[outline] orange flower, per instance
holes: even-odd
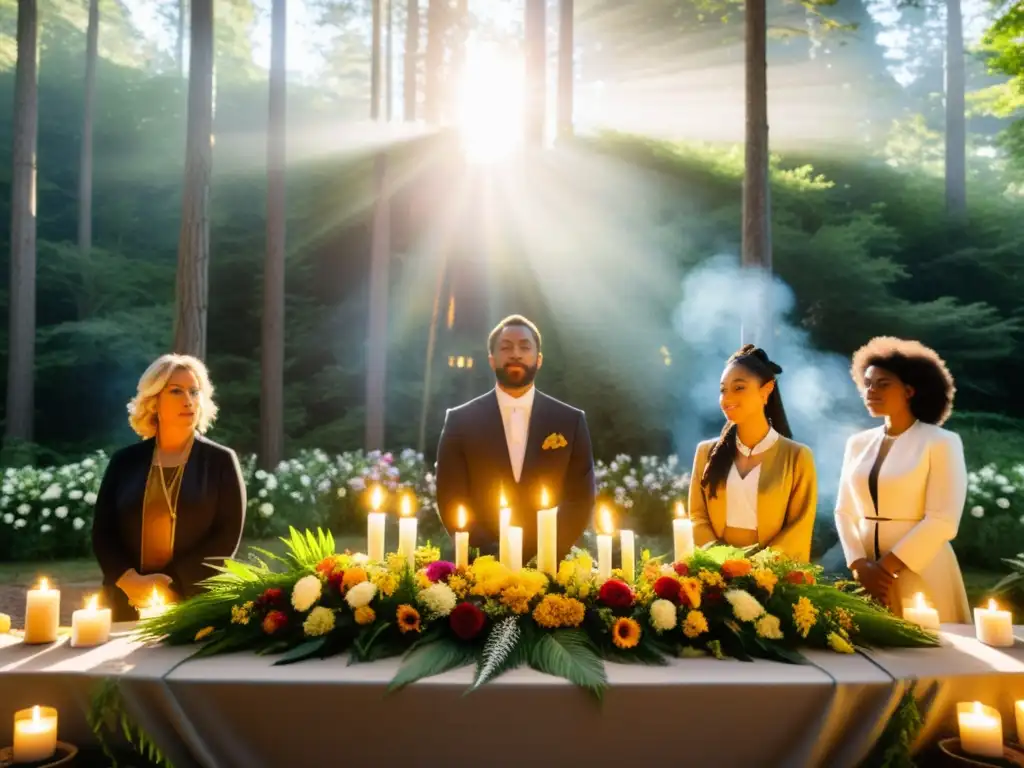
[[[400,632],[404,634],[410,632],[420,632],[420,615],[411,605],[403,604],[398,607],[396,614],[396,618]]]
[[[813,574],[809,572],[797,570],[789,572],[786,576],[786,580],[790,583],[797,585],[811,585],[815,584],[815,578]]]
[[[722,563],[721,570],[722,574],[727,578],[732,579],[742,577],[748,575],[752,570],[752,566],[750,562],[745,560],[727,560]]]
[[[354,619],[358,625],[365,625],[373,623],[376,617],[374,611],[370,606],[366,605],[367,606],[361,606],[354,611]]]
[[[270,612],[263,618],[262,626],[263,632],[269,635],[274,634],[285,626],[288,622],[288,616],[282,611],[275,610]]]
[[[352,567],[344,572],[343,587],[347,590],[354,586],[367,580],[367,575],[364,569],[360,567]]]
[[[641,633],[640,625],[634,619],[622,617],[616,620],[612,628],[612,639],[614,644],[621,649],[630,649],[636,646],[639,641]]]

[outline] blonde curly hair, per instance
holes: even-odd
[[[201,434],[205,434],[211,427],[217,416],[218,408],[213,399],[214,390],[205,364],[194,356],[173,354],[165,354],[153,362],[140,377],[136,394],[127,405],[130,425],[135,432],[145,439],[155,436],[157,431],[157,399],[175,372],[179,370],[189,370],[198,381],[200,390],[197,412],[196,430]]]

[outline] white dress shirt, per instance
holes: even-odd
[[[516,483],[520,481],[524,462],[531,414],[535,396],[535,388],[531,386],[525,393],[517,398],[510,395],[499,387],[496,388],[498,404],[501,413],[510,461]]]
[[[757,504],[760,472],[761,468],[760,464],[755,467],[742,478],[734,462],[727,479],[726,492],[726,525],[731,528],[753,530],[758,530],[757,513]],[[764,453],[775,445],[780,435],[771,427],[766,435],[754,448],[748,448],[737,439],[736,443],[737,449],[743,456],[754,456]]]

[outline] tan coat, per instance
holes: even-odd
[[[758,522],[757,541],[760,546],[774,548],[799,561],[809,561],[817,498],[816,472],[812,453],[808,447],[781,436],[776,444],[763,454],[758,485],[759,491],[757,507]],[[695,456],[689,491],[689,513],[693,523],[695,544],[699,546],[716,541],[724,541],[727,520],[726,487],[724,482],[712,499],[699,483],[715,440],[699,443]]]

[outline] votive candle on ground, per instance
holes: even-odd
[[[989,757],[1002,757],[1004,753],[1001,717],[996,709],[983,705],[979,702],[960,702],[957,706],[961,750],[968,754]]]
[[[1009,647],[1014,645],[1012,615],[1010,611],[1000,610],[994,600],[990,600],[987,608],[974,608],[974,615],[977,639],[987,645],[997,647]]]
[[[501,502],[501,507],[499,511],[499,562],[507,567],[510,567],[509,541],[508,532],[511,525],[511,510],[508,506],[503,496]]]
[[[415,554],[417,534],[417,518],[412,514],[411,501],[407,495],[402,499],[402,516],[399,521],[399,542],[398,553],[405,556],[410,569],[415,571]]]
[[[692,522],[689,518],[684,516],[684,509],[681,502],[677,502],[676,509],[676,516],[673,520],[674,552],[675,563],[689,558],[693,554],[694,548],[694,543]]]
[[[46,579],[42,579],[37,589],[28,590],[26,597],[26,608],[24,642],[32,644],[52,643],[56,641],[58,633],[60,609],[60,591],[50,588]]]
[[[56,709],[49,707],[34,706],[34,707],[16,712],[14,718],[13,745],[13,760],[14,764],[40,762],[50,759],[56,752],[58,719]]]
[[[464,507],[460,505],[458,512],[457,526],[460,529],[455,532],[455,563],[456,567],[461,567],[468,568],[469,564],[469,535],[468,531],[463,530],[467,523],[467,515]]]
[[[940,623],[938,611],[927,603],[923,594],[919,592],[914,595],[913,602],[904,608],[903,615],[905,620],[917,624],[926,630],[937,632],[940,627]]]
[[[111,629],[112,615],[110,608],[98,608],[98,600],[96,596],[92,596],[85,608],[74,611],[72,615],[72,626],[71,643],[72,647],[92,647],[108,642]]]
[[[631,584],[635,579],[635,537],[633,531],[623,530],[620,533],[620,544],[621,566],[625,581]]]
[[[613,527],[610,513],[606,507],[602,507],[599,514],[599,532],[597,536],[598,564],[598,577],[604,580],[610,578],[612,569],[612,531]]]
[[[541,508],[537,513],[537,569],[551,576],[556,576],[558,566],[557,557],[557,506],[548,508],[548,496],[546,489],[542,491]]]
[[[375,486],[370,497],[371,511],[368,515],[367,527],[367,556],[370,561],[383,561],[385,557],[386,525],[386,514],[380,511],[384,500],[383,491],[379,486]]]
[[[523,528],[519,526],[510,526],[508,529],[508,546],[509,562],[507,567],[513,572],[519,572],[522,568],[523,534]]]

